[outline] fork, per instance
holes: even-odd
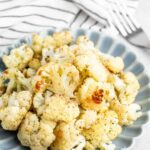
[[[126,1],[122,0],[105,0],[111,4],[107,7],[109,7],[108,12],[112,19],[112,22],[115,28],[119,31],[120,35],[126,39],[127,41],[135,46],[143,48],[150,48],[150,42],[147,37],[146,35],[140,26],[135,19],[129,12],[127,8]]]

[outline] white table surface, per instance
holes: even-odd
[[[128,45],[131,51],[137,56],[137,60],[143,64],[145,68],[146,73],[150,76],[150,49],[147,49],[143,50],[136,47],[132,46],[129,44],[123,39],[122,38],[123,42],[124,42]],[[132,149],[133,150],[150,150],[150,123],[148,123],[145,127],[143,131],[143,135],[138,139],[137,138],[134,146]],[[150,117],[150,114],[149,115]]]

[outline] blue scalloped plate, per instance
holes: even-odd
[[[144,126],[149,122],[149,117],[148,113],[150,109],[150,94],[149,77],[145,74],[144,70],[144,66],[140,63],[138,61],[133,53],[129,51],[125,44],[122,43],[106,34],[94,31],[81,29],[76,29],[78,30],[72,30],[72,33],[75,38],[80,35],[85,35],[89,37],[102,52],[107,53],[114,56],[118,56],[122,57],[125,63],[125,71],[132,71],[137,77],[141,86],[139,93],[136,98],[136,103],[140,104],[142,108],[143,115],[136,121],[135,121],[133,125],[126,127],[123,128],[123,132],[119,135],[117,139],[112,142],[116,144],[116,148],[117,150],[126,149],[131,149],[136,141],[136,139],[140,137],[142,134]],[[0,150],[22,150],[29,149],[22,146],[21,145],[17,139],[16,134],[16,132],[12,132],[4,131],[1,127],[0,129]],[[18,47],[19,46],[23,43],[31,43],[31,36],[16,41],[11,47],[7,47],[6,49],[0,50],[0,58],[5,54],[9,54],[12,48]],[[43,37],[51,34],[56,31],[53,29],[49,29],[49,30],[39,33]],[[5,68],[3,63],[1,59],[0,60],[0,71],[3,71]]]

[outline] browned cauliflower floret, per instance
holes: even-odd
[[[100,53],[100,55],[99,53],[100,59],[103,64],[106,68],[109,68],[107,69],[114,73],[118,73],[122,71],[123,71],[124,65],[124,63],[121,57],[112,57],[112,56]]]
[[[24,77],[25,77],[29,78],[34,76],[35,74],[36,76],[36,70],[35,70],[31,68],[26,68],[28,69],[24,69],[23,72]]]
[[[142,113],[140,112],[141,108],[139,105],[134,103],[129,105],[122,104],[118,101],[117,100],[113,100],[112,102],[111,100],[110,107],[110,108],[116,112],[118,114],[119,122],[120,125],[129,125],[133,123],[136,119],[140,117]]]
[[[88,129],[83,129],[82,132],[83,135],[89,143],[89,147],[91,143],[92,144],[91,149],[92,147],[97,148],[101,148],[102,146],[102,144],[106,143],[112,140],[117,137],[118,133],[119,135],[121,131],[121,127],[118,123],[118,118],[117,114],[113,111],[109,110],[106,111],[102,112],[98,114],[98,120]]]
[[[70,45],[70,51],[71,51],[73,52],[75,56],[82,55],[91,55],[96,54],[99,50],[95,48],[94,43],[91,41],[90,41],[88,37],[84,36],[79,36],[76,41],[76,44],[74,44]]]
[[[21,125],[18,132],[18,138],[20,141],[22,145],[27,146],[31,148],[31,150],[47,150],[51,143],[55,140],[55,136],[53,132],[54,127],[55,129],[56,123],[52,121],[50,121],[40,120],[37,115],[31,112],[28,112],[25,118],[21,124]]]
[[[55,47],[60,47],[61,46],[70,44],[72,40],[72,35],[70,31],[65,31],[61,32],[55,32],[52,37],[54,38],[55,43]]]
[[[78,97],[80,104],[83,108],[87,110],[87,109],[99,111],[101,109],[106,109],[104,108],[108,106],[106,106],[104,94],[105,94],[104,89],[99,83],[100,82],[96,82],[94,79],[90,78],[87,78],[84,82],[79,89],[77,93],[77,97]]]
[[[26,91],[22,91],[18,93],[14,92],[10,95],[5,95],[1,97],[0,115],[1,124],[4,129],[9,130],[16,130],[20,124],[23,119],[30,108],[32,103],[32,94],[30,92]]]
[[[35,54],[40,54],[42,51],[43,44],[43,40],[41,36],[40,38],[40,35],[36,34],[33,34],[32,37],[32,49],[33,49]]]
[[[51,62],[54,57],[55,59],[55,52],[53,48],[54,47],[50,47],[46,48],[43,48],[42,51],[42,57],[41,64],[44,65],[50,62],[50,60]],[[58,55],[59,55],[59,54],[58,53]],[[57,56],[57,55],[56,54],[56,56]]]
[[[43,48],[56,48],[61,46],[70,44],[72,40],[72,37],[71,32],[67,31],[63,31],[65,32],[55,32],[52,36],[48,36],[43,39],[43,38],[36,34],[33,34],[32,39],[32,47],[35,53],[37,54],[41,54]]]
[[[0,98],[0,112],[3,111],[4,108],[8,106],[8,101],[9,95],[7,94],[3,94]]]
[[[126,86],[124,82],[118,75],[114,74],[110,73],[112,74],[109,74],[108,78],[108,82],[112,85],[113,85],[115,89],[118,93],[118,94],[125,90]]]
[[[74,64],[78,69],[81,72],[82,76],[89,77],[89,76],[93,78],[98,81],[105,81],[107,80],[108,72],[106,68],[101,63],[94,54],[82,54],[84,55],[80,55],[76,56],[74,63]]]
[[[4,79],[3,81],[2,76],[3,75],[0,75],[0,96],[2,96],[5,91]]]
[[[59,124],[56,128],[54,132],[56,136],[56,139],[52,145],[51,144],[51,149],[54,150],[83,150],[83,149],[85,145],[85,139],[79,132],[76,128],[75,125],[74,121],[72,121],[67,124],[63,122]]]
[[[50,94],[49,94],[45,96],[45,99],[43,99],[41,95],[38,95],[38,97],[34,98],[33,102],[34,106],[36,109],[38,114],[42,116],[43,119],[48,120],[52,120],[56,122],[61,121],[67,122],[71,121],[76,118],[79,114],[79,110],[78,105],[76,101],[72,100],[68,97],[65,97],[60,95],[56,95],[50,96]]]
[[[34,58],[29,62],[28,66],[29,64],[29,67],[35,70],[37,70],[41,65],[40,60],[36,58]]]
[[[89,128],[96,122],[97,118],[97,112],[92,110],[88,110],[81,112],[80,117],[80,119],[78,119],[83,121],[83,128],[89,129],[87,128]]]
[[[19,71],[17,69],[13,68],[8,68],[10,69],[6,69],[6,70],[2,72],[0,80],[1,85],[0,83],[0,86],[2,91],[0,92],[4,93],[5,91],[6,94],[10,94],[16,87],[16,79],[17,81],[16,77],[16,73]]]
[[[55,49],[53,47],[45,48],[42,49],[42,57],[41,64],[44,65],[47,63],[51,62],[49,61],[58,62],[67,62],[72,63],[74,59],[74,54],[73,54],[71,50],[70,52],[69,46],[65,45],[64,45],[60,47]]]
[[[75,66],[69,63],[57,63],[51,62],[39,68],[37,75],[34,79],[34,83],[33,84],[36,92],[40,91],[44,91],[44,90],[48,89],[53,92],[59,94],[63,94],[70,97],[74,97],[74,92],[77,86],[79,85],[80,81],[79,71],[77,70]]]
[[[2,75],[0,79],[2,84],[0,86],[4,89],[5,93],[9,94],[14,90],[18,91],[18,92],[22,90],[30,90],[31,92],[32,88],[30,85],[31,85],[31,78],[25,78],[24,74],[19,71],[18,69],[14,68],[10,68],[6,70],[2,73]]]
[[[87,36],[82,35],[78,37],[76,41],[77,46],[78,45],[82,43],[86,43],[84,44],[88,43],[92,43],[88,45],[91,45],[91,47],[94,47],[94,43],[92,41],[91,42]]]
[[[88,37],[84,36],[79,36],[77,39],[76,43],[78,47],[77,51],[76,49],[76,54],[82,53],[88,51],[89,51],[97,49],[94,47],[94,43],[91,41],[90,41]]]
[[[8,55],[4,55],[2,59],[3,59],[3,61],[5,64],[7,68],[18,68],[20,70],[26,67],[28,63],[33,57],[33,51],[29,46],[25,45],[21,46],[21,47],[11,50],[10,55],[6,56]]]
[[[0,73],[0,96],[2,96],[6,90],[6,87],[5,82],[7,81],[4,76],[4,73]]]
[[[104,92],[103,93],[104,99],[108,102],[112,101],[112,100],[117,98],[117,95],[115,91],[114,86],[110,84],[105,82],[106,83],[99,83],[99,88],[103,89]]]
[[[99,145],[100,150],[116,150],[116,146],[113,144],[111,143],[113,142],[107,142],[109,143],[105,143],[100,146]],[[86,144],[84,148],[86,149],[84,150],[96,150],[94,146],[94,144],[93,146],[90,142],[86,141]]]
[[[28,90],[32,92],[32,86],[31,85],[32,81],[32,77],[28,78],[24,78],[26,77],[20,72],[18,72],[17,75],[17,82],[18,86],[19,86],[17,90],[19,91],[24,90]]]
[[[39,117],[40,116],[41,116],[46,106],[45,103],[45,97],[47,96],[51,96],[51,93],[50,92],[46,92],[45,94],[41,92],[37,93],[36,93],[33,98],[33,105],[36,110],[36,111]]]
[[[118,96],[119,101],[123,104],[130,104],[134,102],[132,101],[134,101],[139,89],[140,85],[139,85],[138,81],[133,73],[129,72],[125,73],[121,73],[120,77],[116,75],[111,75],[109,78],[109,82],[114,85],[115,89],[117,90]]]
[[[45,37],[43,41],[43,48],[52,48],[50,47],[54,48],[56,44],[55,45],[55,41],[53,37],[49,35],[50,36]]]
[[[129,72],[125,73],[123,73],[122,72],[121,77],[124,82],[126,86],[125,90],[120,92],[119,98],[120,98],[121,103],[128,104],[130,104],[134,101],[140,87],[140,86],[136,77],[133,73]]]

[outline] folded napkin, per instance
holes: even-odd
[[[107,32],[114,34],[118,34],[118,32],[114,25],[113,20],[111,15],[115,16],[117,11],[122,11],[120,10],[116,10],[115,6],[119,4],[117,0],[20,0],[0,0],[0,48],[11,45],[13,41],[19,38],[35,32],[50,28],[57,28],[64,27],[77,28],[82,27],[82,28],[98,30],[99,31],[104,30]],[[137,6],[137,0],[119,0],[124,1],[130,13],[134,13],[135,9]],[[120,4],[120,8],[122,7]],[[108,13],[108,9],[110,13]]]

